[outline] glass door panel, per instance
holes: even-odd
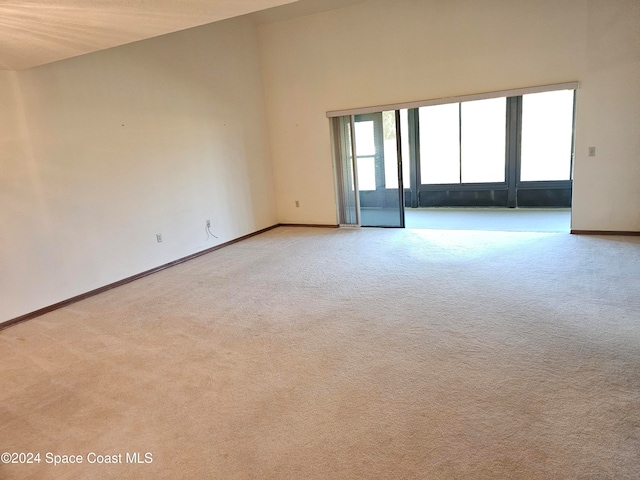
[[[384,172],[385,188],[398,188],[397,150],[395,124],[395,111],[382,112],[383,126],[383,134],[384,164]]]
[[[398,189],[399,181],[399,162],[397,151],[395,111],[391,111],[355,116],[355,143],[360,211],[360,226],[391,227],[403,227],[402,190]]]
[[[385,163],[385,182],[386,188],[398,188],[397,149],[395,130],[395,111],[383,112],[383,123],[385,135],[384,145]],[[409,188],[408,184],[410,177],[410,162],[407,160],[410,158],[408,124],[408,109],[400,110],[401,150],[403,160],[402,165],[402,176],[405,189]]]

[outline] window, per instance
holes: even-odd
[[[505,182],[506,112],[506,98],[489,99],[424,107],[419,109],[421,184],[444,184]]]
[[[460,182],[460,138],[459,103],[433,106],[419,108],[419,127],[421,184],[447,184]]]
[[[566,90],[524,95],[522,99],[522,133],[520,181],[540,181],[571,180],[571,172],[573,117],[574,92]]]
[[[354,124],[355,130],[357,165],[358,188],[362,191],[372,190],[376,190],[376,183],[375,160],[376,150],[374,130],[374,121],[359,121]]]
[[[461,103],[461,183],[505,182],[506,115],[506,98],[493,99],[467,102]]]

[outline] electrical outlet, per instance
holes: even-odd
[[[157,243],[162,243],[162,235],[160,234],[156,234]]]
[[[589,157],[595,157],[596,155],[596,148],[594,147],[589,147],[588,152]]]
[[[206,221],[206,227],[209,228],[211,227],[211,222],[208,218]]]
[[[295,201],[295,205],[298,209],[300,205],[299,206],[299,201],[297,200]]]

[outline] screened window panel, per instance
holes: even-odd
[[[522,118],[521,162],[520,181],[538,181],[571,180],[571,172],[573,115],[574,91],[555,91],[527,95],[523,95]]]
[[[375,135],[375,126],[373,121],[356,121],[354,125],[355,129],[355,143],[357,163],[357,167],[358,189],[361,191],[376,190],[375,156],[376,152]]]
[[[358,157],[363,156],[372,156],[376,154],[376,149],[374,131],[374,121],[356,121],[355,124],[356,150],[356,154]]]
[[[460,182],[459,103],[433,106],[419,108],[419,128],[421,184],[447,184]]]
[[[504,182],[506,173],[506,98],[490,99],[467,102],[461,103],[461,175],[462,183]]]
[[[376,190],[376,186],[375,157],[357,157],[357,164],[358,188],[361,191],[365,191]]]

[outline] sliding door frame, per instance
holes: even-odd
[[[500,206],[515,207],[519,204],[518,192],[528,192],[535,195],[535,191],[544,190],[550,191],[557,190],[562,197],[562,189],[569,191],[567,207],[571,205],[571,193],[573,189],[573,165],[575,157],[576,114],[577,90],[581,87],[578,81],[564,83],[522,88],[443,98],[342,110],[335,110],[326,112],[327,118],[343,117],[350,116],[351,156],[355,190],[358,193],[355,142],[355,116],[386,111],[395,111],[396,125],[396,138],[398,154],[398,172],[402,225],[404,226],[404,207],[420,207],[420,192],[449,192],[454,191],[474,195],[484,194],[485,198],[493,199],[497,195],[506,197]],[[487,99],[506,97],[507,103],[506,119],[505,182],[444,184],[421,184],[419,137],[419,127],[417,119],[418,108],[428,106]],[[520,182],[522,109],[522,95],[555,91],[570,90],[574,91],[570,179],[561,181]],[[408,110],[409,127],[408,131],[409,159],[403,159],[401,146],[400,110]],[[406,185],[402,180],[402,161],[410,161],[409,169],[410,177]],[[360,226],[360,212],[359,195],[356,194],[356,215]]]
[[[405,191],[403,179],[402,138],[400,116],[400,111],[396,109],[394,113],[396,132],[397,169],[398,181],[398,193],[399,197],[398,199],[400,218],[400,228],[405,228]]]

